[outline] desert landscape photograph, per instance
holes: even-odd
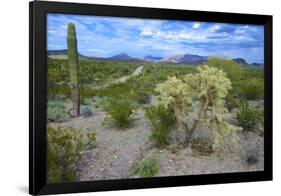
[[[255,25],[189,21],[111,17],[61,14],[48,13],[47,18],[47,46],[46,50],[47,72],[47,183],[54,183],[155,177],[260,171],[264,171],[264,118],[264,25]]]

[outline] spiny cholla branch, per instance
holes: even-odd
[[[198,73],[185,75],[183,79],[179,79],[174,76],[172,77],[168,77],[167,81],[159,85],[155,90],[161,94],[158,98],[158,104],[173,108],[177,122],[180,128],[185,131],[186,135],[185,144],[187,146],[195,130],[197,129],[200,122],[205,114],[205,117],[210,119],[206,121],[215,129],[223,125],[227,132],[228,130],[235,131],[235,127],[227,123],[227,110],[224,106],[224,101],[223,99],[231,88],[231,82],[223,71],[206,65],[197,68]],[[197,112],[193,105],[193,100],[199,99],[200,106]],[[196,115],[191,126],[188,126],[188,119],[190,119],[191,113],[196,113]],[[210,115],[206,117],[207,110],[210,111]],[[218,137],[214,134],[215,141]],[[215,118],[221,120],[214,120]],[[216,131],[212,129],[212,131]]]

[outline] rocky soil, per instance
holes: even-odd
[[[128,128],[122,129],[116,128],[110,121],[105,124],[106,114],[98,109],[93,107],[93,115],[90,117],[81,117],[72,119],[66,122],[60,123],[61,126],[71,126],[86,130],[95,132],[97,136],[96,146],[94,149],[82,152],[81,157],[77,165],[77,171],[80,181],[131,178],[136,178],[138,175],[131,172],[138,162],[147,156],[153,154],[159,159],[160,169],[156,176],[164,176],[187,175],[197,174],[220,173],[255,171],[263,170],[263,138],[256,133],[243,132],[239,133],[239,140],[237,144],[232,144],[230,149],[227,149],[223,152],[217,152],[211,153],[205,156],[198,154],[195,150],[191,148],[191,144],[188,148],[183,148],[178,138],[182,138],[181,132],[174,130],[170,137],[171,144],[164,149],[158,149],[154,148],[152,142],[148,139],[151,132],[151,126],[145,117],[142,109],[138,109],[134,114],[132,118],[132,122]],[[203,126],[193,138],[200,138],[206,131]]]

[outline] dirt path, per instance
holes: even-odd
[[[141,74],[143,69],[143,66],[138,66],[140,67],[137,67],[133,73],[129,75],[124,76],[109,83],[107,83],[103,85],[99,86],[95,86],[94,89],[98,89],[105,88],[112,84],[123,83],[132,77],[137,76]]]
[[[113,82],[114,83],[122,83],[129,79],[130,78],[134,76],[136,76],[140,75],[143,69],[143,66],[138,66],[140,67],[137,67],[135,71],[130,75],[124,76],[120,78]]]

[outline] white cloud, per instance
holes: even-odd
[[[209,30],[211,32],[215,32],[221,28],[221,26],[219,25],[214,25],[210,27]]]
[[[246,42],[244,43],[248,42],[252,42],[256,40],[255,39],[251,37],[245,36],[237,36],[233,37],[233,40],[239,42]]]
[[[195,29],[196,29],[200,28],[201,24],[202,23],[197,22],[193,23],[193,24],[192,28]]]
[[[143,30],[142,32],[141,30],[140,36],[151,36],[152,35],[152,31],[150,30]]]
[[[58,48],[58,44],[62,48],[66,48],[66,40],[67,22],[73,22],[76,26],[77,36],[79,37],[78,44],[79,50],[86,55],[107,56],[116,54],[124,51],[130,55],[139,55],[156,54],[157,56],[166,55],[172,55],[178,53],[193,53],[203,55],[208,55],[212,53],[219,53],[235,54],[234,56],[241,57],[241,50],[238,48],[240,43],[243,48],[250,42],[252,46],[259,41],[260,31],[256,26],[248,25],[233,25],[231,30],[227,29],[228,26],[222,23],[208,23],[192,22],[187,23],[183,22],[179,23],[174,23],[170,21],[162,20],[117,18],[115,17],[101,17],[80,16],[58,15],[48,20],[48,48]],[[170,28],[163,28],[168,26]]]

